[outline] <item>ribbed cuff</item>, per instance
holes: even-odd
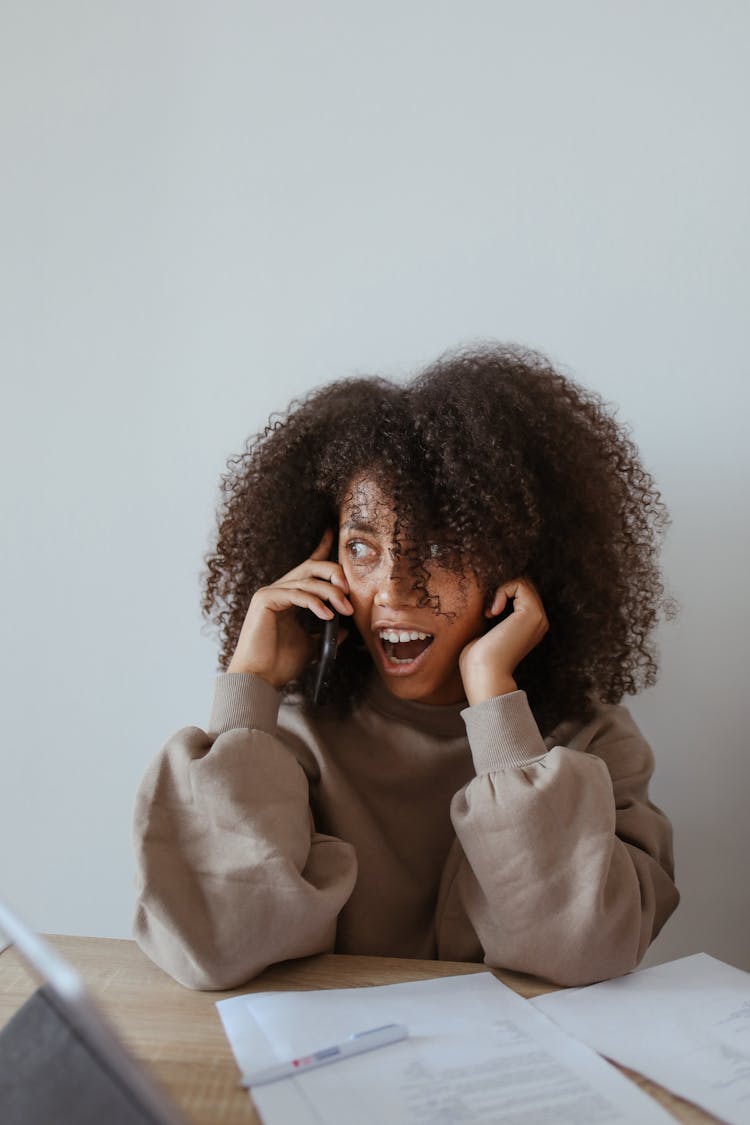
[[[215,735],[231,730],[247,728],[260,730],[273,735],[276,731],[277,717],[281,698],[280,693],[263,679],[255,675],[240,673],[223,673],[217,677],[208,733]]]
[[[545,754],[547,749],[538,727],[529,707],[525,691],[518,690],[501,696],[497,696],[465,709],[461,713],[466,725],[467,734],[477,774],[485,773],[519,766],[537,759]]]

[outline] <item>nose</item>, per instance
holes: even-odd
[[[375,604],[382,607],[407,605],[411,600],[412,592],[412,579],[405,561],[400,555],[389,559],[383,565],[378,575],[377,588],[374,597]]]

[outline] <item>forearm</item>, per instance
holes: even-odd
[[[181,983],[197,988],[226,988],[242,984],[273,962],[333,949],[337,915],[352,891],[357,864],[350,845],[315,833],[311,818],[307,779],[295,757],[269,732],[245,727],[222,732],[215,739],[194,727],[181,732],[170,741],[145,778],[138,797],[134,824],[140,883],[134,934],[147,953]],[[236,677],[223,678],[239,691],[233,702],[235,717],[251,705]]]
[[[671,878],[670,828],[666,819],[643,798],[643,771],[649,774],[650,752],[644,743],[627,747],[629,797],[619,788],[621,811],[617,808],[612,778],[604,761],[596,755],[558,746],[547,753],[539,735],[536,742],[517,698],[504,705],[492,704],[486,709],[491,720],[501,727],[504,710],[509,714],[502,746],[485,744],[477,748],[478,776],[455,797],[451,814],[465,857],[458,871],[455,890],[481,942],[488,963],[540,975],[564,984],[581,984],[623,973],[636,966],[649,942],[676,904],[677,896]]]

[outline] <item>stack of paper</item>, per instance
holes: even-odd
[[[608,1057],[635,1070],[734,1125],[750,1124],[750,975],[705,954],[698,954],[599,984],[542,996],[532,1003],[556,1021],[561,1028]]]
[[[248,1073],[341,1042],[353,1033],[391,1023],[407,1024],[410,1034],[407,1040],[251,1090],[253,1099],[266,1125],[339,1125],[430,1125],[483,1122],[497,1125],[598,1125],[604,1123],[667,1125],[673,1120],[659,1105],[587,1047],[560,1031],[550,1020],[486,972],[469,975],[379,987],[241,996],[218,1002],[219,1012],[241,1070]]]

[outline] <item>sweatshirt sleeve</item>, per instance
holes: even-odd
[[[134,935],[145,952],[180,983],[195,989],[227,989],[244,983],[274,962],[333,950],[338,913],[353,889],[357,862],[351,845],[316,832],[310,809],[307,777],[301,764],[276,733],[279,693],[258,677],[227,673],[218,678],[209,734],[190,726],[172,737],[148,770],[137,795],[134,826],[138,873]]]
[[[672,839],[670,821],[648,800],[648,783],[653,771],[653,754],[624,707],[601,707],[592,721],[572,739],[577,748],[557,745],[547,750],[522,690],[488,700],[463,712],[477,775],[452,799],[451,816],[463,852],[453,885],[482,945],[486,963],[540,976],[564,985],[581,985],[627,973],[638,964],[647,947],[676,906],[679,898],[673,880]]]

